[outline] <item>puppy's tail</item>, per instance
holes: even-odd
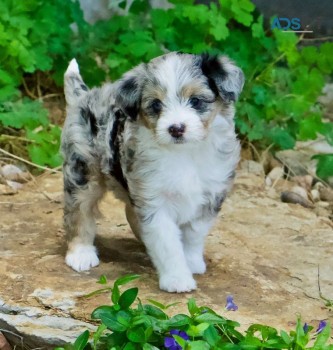
[[[88,88],[83,81],[79,71],[78,62],[74,59],[72,59],[65,73],[64,78],[64,90],[66,101],[68,105],[76,105],[80,97],[84,95],[88,90]]]

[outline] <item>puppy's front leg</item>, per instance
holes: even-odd
[[[196,288],[196,283],[188,266],[185,257],[181,240],[181,231],[168,215],[168,214],[162,211],[159,211],[146,220],[141,221],[141,231],[142,239],[153,262],[159,274],[159,285],[161,289],[170,292],[188,292]]]
[[[184,252],[186,257],[187,263],[192,273],[197,274],[203,274],[206,270],[206,266],[203,255],[204,251],[204,247],[205,239],[214,221],[214,218],[203,218],[201,219],[193,220],[193,222],[187,224],[182,227],[183,235]]]

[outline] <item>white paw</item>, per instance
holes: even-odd
[[[190,270],[193,274],[204,274],[206,271],[206,265],[203,258],[204,257],[190,258],[187,257],[187,264]]]
[[[84,245],[80,244],[75,246],[68,251],[65,260],[67,265],[76,271],[80,272],[88,270],[93,267],[99,265],[99,261],[95,247],[91,245]]]
[[[193,278],[191,274],[174,274],[170,273],[165,275],[160,276],[159,283],[160,289],[169,292],[177,292],[175,293],[189,292],[195,289],[196,289],[196,282]]]

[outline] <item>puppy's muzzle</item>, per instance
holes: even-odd
[[[177,139],[181,138],[184,135],[186,128],[185,124],[172,124],[168,129],[169,134],[173,137]]]

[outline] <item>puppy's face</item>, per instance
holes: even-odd
[[[217,58],[204,55],[200,56],[187,54],[172,53],[153,59],[150,63],[140,65],[131,71],[125,76],[120,84],[118,100],[124,111],[133,119],[137,119],[150,129],[155,136],[158,143],[162,145],[190,143],[202,141],[207,135],[211,124],[217,114],[221,113],[227,116],[233,113],[233,104],[242,89],[244,79],[241,70],[230,62],[226,57]]]

